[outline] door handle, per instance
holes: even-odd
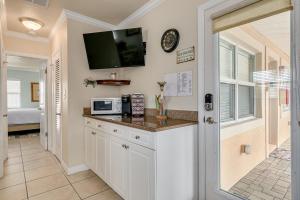
[[[4,119],[5,118],[9,116],[7,114],[3,114]]]
[[[216,120],[215,122],[214,119],[212,117],[208,117],[206,120],[207,123],[210,124],[217,124]]]

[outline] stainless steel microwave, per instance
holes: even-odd
[[[122,107],[121,98],[92,98],[91,101],[91,114],[94,115],[99,115],[116,114],[121,114],[122,112]]]

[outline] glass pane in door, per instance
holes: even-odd
[[[221,189],[243,199],[265,199],[280,200],[291,199],[291,150],[290,135],[291,131],[290,95],[290,12],[286,12],[221,32],[219,41],[220,95],[220,176],[220,185]]]

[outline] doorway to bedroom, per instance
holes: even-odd
[[[46,77],[47,59],[36,58],[16,55],[7,55],[7,98],[8,132],[8,140],[23,139],[30,138],[41,144],[43,148],[47,150],[48,146],[47,131],[46,126],[47,118],[45,114],[46,110],[46,94],[45,89]]]

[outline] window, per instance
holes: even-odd
[[[226,122],[237,121],[249,117],[254,117],[255,101],[255,84],[252,76],[255,66],[255,56],[240,48],[224,40],[220,40],[220,82],[221,80],[220,89],[220,114],[221,122]]]
[[[8,93],[7,100],[8,108],[20,108],[21,100],[21,82],[18,80],[8,80],[7,85],[7,95]]]

